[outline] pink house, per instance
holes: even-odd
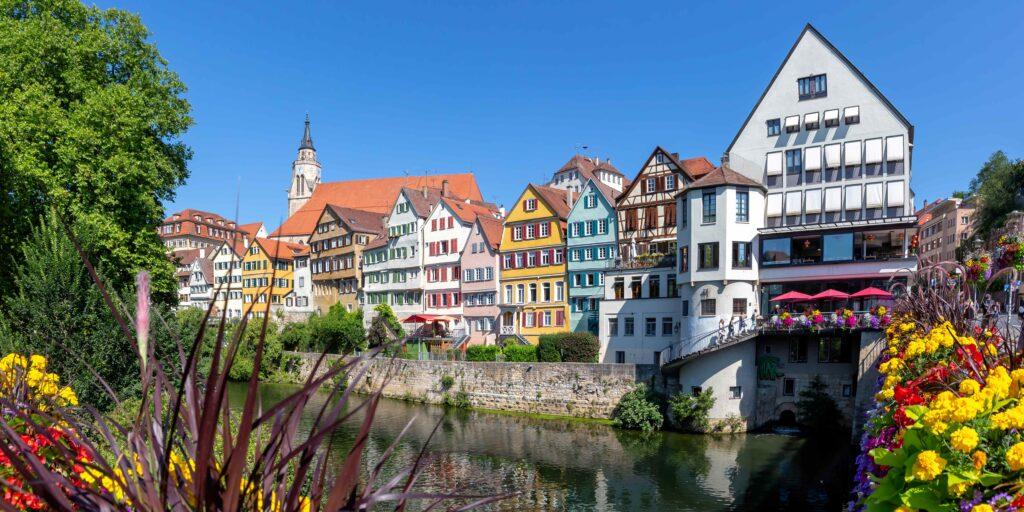
[[[490,217],[478,216],[472,227],[470,234],[462,251],[460,261],[462,272],[461,289],[465,320],[468,327],[470,344],[496,344],[498,327],[499,257],[498,252],[502,234],[502,220]]]

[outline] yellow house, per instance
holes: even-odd
[[[518,337],[536,345],[540,335],[567,331],[567,291],[565,249],[565,235],[566,221],[570,208],[567,191],[531,183],[521,195],[504,221],[501,245],[501,297],[500,334],[504,337]]]
[[[282,308],[284,304],[284,297],[292,291],[294,286],[294,269],[293,262],[295,257],[309,253],[309,247],[297,244],[257,237],[247,250],[242,263],[243,297],[243,312],[251,311],[254,318],[262,318],[269,312]]]

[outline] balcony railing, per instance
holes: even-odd
[[[500,329],[500,334],[503,335],[512,335],[516,334],[516,331],[515,326],[501,326]]]
[[[653,268],[674,267],[676,263],[676,258],[674,254],[651,253],[649,254],[643,254],[633,257],[620,258],[616,260],[614,269],[630,269]]]

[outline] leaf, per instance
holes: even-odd
[[[876,448],[869,451],[869,454],[873,459],[875,463],[881,466],[900,467],[905,463],[906,457],[900,449],[896,453],[883,448]]]
[[[987,487],[996,485],[1004,480],[1004,476],[996,473],[988,472],[984,472],[978,480],[979,480],[981,484]]]
[[[905,433],[903,439],[903,449],[916,452],[923,447],[923,441],[920,435],[920,431],[913,429],[908,429]]]
[[[914,405],[905,408],[905,413],[907,417],[916,421],[922,417],[928,410],[928,408],[922,405]]]
[[[931,512],[938,511],[941,504],[939,494],[932,485],[926,485],[911,488],[905,491],[902,496],[903,503],[912,508],[920,509]]]

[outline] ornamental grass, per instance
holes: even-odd
[[[240,349],[249,311],[235,330],[227,331],[226,311],[217,320],[208,309],[195,339],[179,346],[173,362],[161,362],[148,342],[150,327],[147,276],[140,274],[135,318],[128,320],[79,248],[79,253],[125,336],[138,342],[140,363],[141,405],[128,421],[118,422],[79,402],[73,391],[60,385],[60,376],[46,372],[45,358],[12,354],[0,359],[0,490],[4,494],[0,510],[229,511],[241,510],[287,512],[302,511],[370,510],[382,507],[404,510],[413,502],[417,509],[465,510],[495,501],[501,497],[421,491],[416,485],[428,457],[425,446],[411,465],[385,476],[382,470],[411,422],[375,462],[365,460],[364,453],[384,383],[365,401],[350,400],[351,389],[328,385],[347,373],[362,380],[366,368],[361,357],[350,357],[342,365],[326,368],[322,354],[310,376],[298,389],[279,402],[265,407],[259,400],[258,380],[269,314],[263,319],[245,399],[241,404],[228,403],[228,371]],[[339,426],[354,419],[360,414],[358,433],[346,453],[332,453],[328,445]],[[329,395],[313,413],[315,418],[307,433],[299,434],[300,416],[325,384]],[[217,330],[208,368],[197,368],[207,325]],[[366,357],[376,356],[385,347],[378,347]],[[106,387],[115,402],[122,400]]]
[[[971,259],[968,265],[943,264],[924,268],[913,277],[906,292],[896,301],[892,323],[885,330],[885,347],[876,367],[880,374],[874,409],[869,412],[857,462],[852,510],[983,512],[1024,510],[1024,365],[1021,334],[983,316],[972,297],[1004,279],[1016,280],[1016,270],[1012,265],[997,270],[977,267],[980,261],[987,263],[995,259],[985,256]]]

